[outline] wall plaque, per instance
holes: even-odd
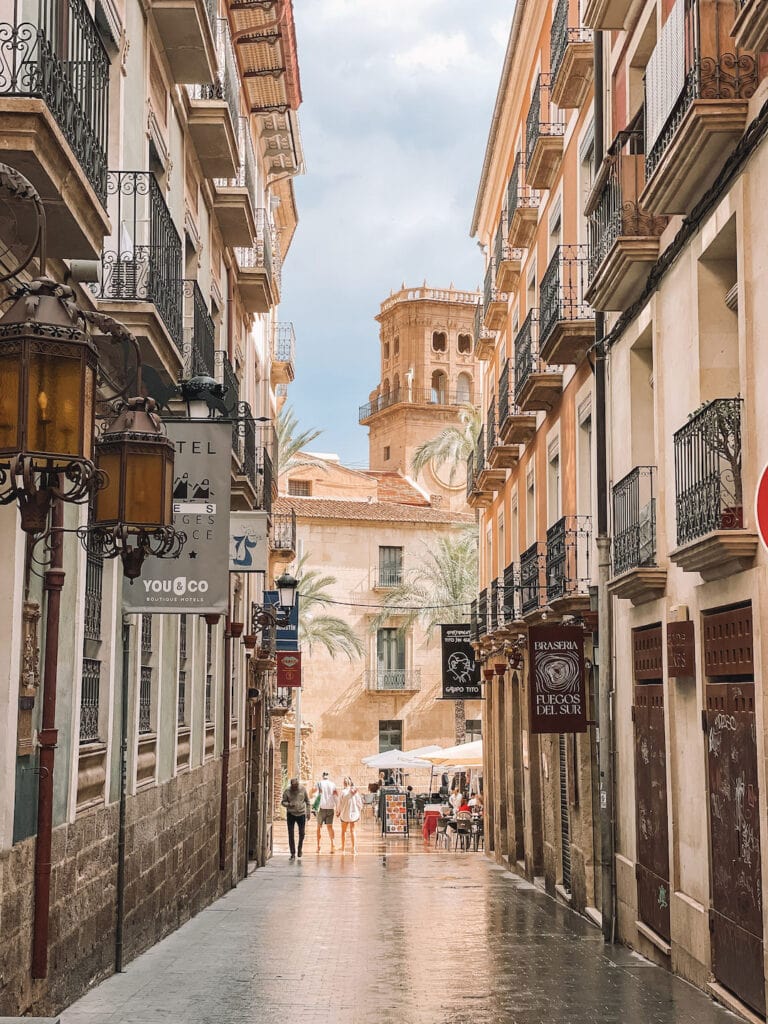
[[[695,647],[694,624],[692,620],[668,622],[666,633],[667,659],[669,677],[691,677],[695,675]]]

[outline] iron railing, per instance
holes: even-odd
[[[293,705],[293,695],[294,687],[276,687],[271,698],[271,706],[276,709],[290,709]]]
[[[497,578],[491,581],[490,590],[489,610],[490,618],[490,631],[495,632],[499,625],[499,580]]]
[[[256,209],[256,186],[257,182],[256,167],[256,160],[249,128],[249,122],[247,117],[239,116],[238,121],[238,149],[239,161],[237,173],[234,178],[214,178],[214,184],[219,188],[245,188],[254,210]]]
[[[522,153],[518,152],[516,156],[512,171],[507,185],[506,196],[507,225],[509,229],[516,211],[521,208],[537,209],[540,203],[540,196],[539,191],[528,187],[523,181],[524,173],[524,162]]]
[[[497,431],[496,412],[496,404],[495,397],[493,397],[489,406],[485,425],[486,435],[486,452],[489,459],[492,449],[499,443]]]
[[[183,727],[186,723],[186,670],[180,669],[178,673],[177,715],[177,725]]]
[[[104,559],[102,555],[89,544],[86,556],[85,591],[84,624],[84,638],[88,640],[99,641],[101,636],[103,578]]]
[[[206,725],[212,722],[213,671],[213,625],[207,622],[206,627],[205,670],[204,706],[204,717]]]
[[[142,666],[140,670],[139,709],[139,715],[138,728],[139,734],[146,734],[151,732],[152,677],[153,671],[150,666]]]
[[[388,589],[400,586],[403,582],[404,572],[403,566],[380,566],[373,566],[372,572],[372,576],[378,589]]]
[[[293,367],[295,360],[295,336],[294,327],[292,322],[275,322],[273,332],[273,348],[272,357],[274,361],[288,363]]]
[[[496,287],[497,267],[496,257],[492,256],[489,261],[486,270],[484,282],[484,288],[483,309],[485,313],[492,302],[506,302],[508,297],[507,293],[500,290]]]
[[[541,576],[543,553],[542,546],[537,540],[521,555],[519,583],[520,591],[520,606],[521,614],[525,615],[538,609],[542,604],[545,596],[542,592],[542,585]]]
[[[593,37],[592,30],[581,26],[573,27],[568,26],[571,0],[558,0],[554,13],[550,33],[550,81],[555,82],[561,67],[567,48],[569,44],[587,43],[591,42]]]
[[[657,565],[656,518],[656,466],[640,466],[635,468],[613,487],[613,575],[617,576],[636,568]]]
[[[232,122],[233,130],[238,132],[240,125],[240,84],[236,58],[233,49],[227,19],[216,18],[217,80],[212,83],[187,85],[189,97],[195,100],[217,100],[226,102]]]
[[[264,208],[258,208],[256,212],[256,242],[254,246],[245,248],[237,247],[235,251],[238,264],[243,269],[252,269],[264,271],[271,286],[279,293],[280,287],[281,263],[275,235]]]
[[[142,301],[154,304],[172,339],[180,350],[183,344],[182,285],[182,244],[170,212],[154,175],[149,171],[110,171],[107,180],[113,236],[106,244],[102,256],[102,281],[100,294],[102,298],[120,301]]]
[[[152,652],[152,646],[153,618],[151,614],[142,614],[141,619],[141,653],[144,655],[150,655]]]
[[[591,521],[589,516],[564,516],[547,530],[546,547],[546,594],[548,603],[564,597],[579,596],[586,596],[591,581],[590,568],[590,541]]]
[[[684,84],[662,128],[654,139],[649,137],[649,129],[653,132],[654,126],[646,119],[646,151],[645,168],[646,180],[650,179],[676,135],[690,107],[697,99],[714,100],[750,99],[758,86],[758,66],[754,55],[740,50],[734,53],[718,52],[719,34],[708,29],[703,47],[700,30],[699,0],[685,0],[684,19],[684,36],[676,59],[685,62]],[[653,87],[645,75],[645,110],[654,108],[660,98],[651,94]]]
[[[179,615],[179,658],[184,661],[188,655],[188,619],[186,614]]]
[[[550,136],[564,136],[565,126],[562,117],[558,116],[558,120],[551,120],[551,114],[549,98],[550,88],[550,76],[546,74],[538,74],[526,120],[526,165],[530,167],[535,148],[540,138]]]
[[[520,395],[530,375],[539,369],[538,347],[534,328],[537,322],[538,309],[530,309],[514,340],[515,373],[514,390],[515,404],[519,402]]]
[[[509,397],[509,383],[510,361],[506,359],[499,378],[498,389],[498,420],[499,430],[503,432],[504,425],[509,416],[510,408]]]
[[[674,435],[677,528],[677,544],[682,545],[714,531],[744,528],[743,495],[741,475],[742,449],[741,418],[742,398],[712,400],[693,415]]]
[[[255,484],[257,495],[256,508],[267,511],[271,513],[272,507],[274,474],[271,456],[265,446],[254,450],[254,472],[252,480]],[[248,462],[247,447],[249,437],[246,433],[246,455],[244,459],[244,466]],[[250,479],[250,469],[248,465],[248,474]],[[255,431],[254,433],[254,445],[255,443]]]
[[[289,513],[273,513],[271,522],[270,546],[273,551],[279,551],[296,552],[296,512],[293,508]]]
[[[82,676],[80,706],[79,740],[81,744],[99,740],[99,718],[101,661],[89,658],[82,658]]]
[[[391,669],[375,668],[365,670],[365,685],[367,690],[380,692],[403,691],[419,691],[421,687],[421,669]]]
[[[520,579],[519,570],[514,563],[510,563],[504,570],[502,595],[503,605],[502,617],[501,621],[506,624],[519,619],[521,615],[520,604]]]
[[[488,631],[488,594],[487,589],[482,589],[479,594],[477,605],[478,635],[481,637],[487,635]]]
[[[200,375],[214,377],[215,349],[215,326],[198,283],[194,280],[186,279],[183,282],[184,306],[184,340],[185,374],[189,377]]]
[[[238,460],[242,462],[244,443],[244,425],[239,417],[240,407],[239,394],[240,384],[236,373],[228,356],[225,352],[221,352],[221,373],[222,383],[225,389],[223,400],[228,413],[235,421],[232,425],[232,450]]]
[[[374,414],[396,405],[403,404],[419,404],[457,406],[467,402],[470,397],[465,390],[451,391],[434,388],[401,387],[381,394],[376,398],[359,407],[359,421],[363,421]]]
[[[512,246],[508,244],[507,235],[507,219],[503,210],[494,239],[494,256],[496,272],[498,275],[502,262],[517,261],[521,261],[523,257],[523,250]]]
[[[0,23],[0,95],[43,99],[101,203],[106,205],[110,60],[85,0],[39,0],[34,5],[15,0],[4,9],[11,19]]]
[[[470,637],[472,641],[477,641],[479,637],[478,618],[478,603],[476,599],[470,602]]]
[[[484,326],[484,305],[482,301],[478,301],[475,308],[473,335],[475,347],[482,341],[492,339],[496,336],[494,332]]]
[[[475,463],[475,451],[469,453],[467,460],[466,479],[466,496],[468,500],[474,492],[476,478]]]
[[[542,278],[540,289],[539,324],[539,347],[542,349],[559,321],[590,321],[593,317],[592,309],[584,301],[583,297],[588,285],[588,269],[589,249],[588,245],[558,245]]]

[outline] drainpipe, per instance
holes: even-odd
[[[231,714],[232,635],[230,627],[231,623],[231,604],[225,621],[224,640],[224,671],[223,736],[219,838],[219,870],[224,872],[226,861],[228,805],[228,789],[229,769],[231,726],[230,722]]]
[[[609,532],[608,505],[606,403],[606,375],[605,354],[601,343],[605,335],[605,317],[603,312],[595,312],[596,343],[595,354],[595,374],[596,448],[598,588],[598,632],[600,664],[596,674],[598,691],[600,831],[601,837],[601,900],[603,936],[606,942],[615,941],[615,903],[614,798],[612,696],[612,600],[608,591],[611,545]],[[604,155],[604,57],[602,32],[596,30],[594,40],[594,145],[596,167],[601,165]]]
[[[54,765],[57,740],[56,717],[57,673],[59,654],[59,636],[61,593],[65,578],[63,567],[63,503],[57,500],[53,503],[51,515],[51,564],[44,576],[44,589],[47,594],[42,720],[38,736],[40,746],[39,767],[37,835],[35,850],[33,941],[31,974],[34,979],[46,978],[48,973],[48,953]]]
[[[120,778],[116,896],[115,969],[115,973],[121,973],[123,969],[123,954],[125,903],[126,820],[127,790],[128,719],[129,707],[129,685],[130,627],[128,617],[123,613],[122,630],[122,670],[120,736]]]

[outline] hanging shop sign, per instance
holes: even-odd
[[[529,630],[530,678],[530,725],[532,734],[586,732],[587,718],[583,631],[580,627],[556,626],[532,626]]]
[[[301,687],[302,683],[301,668],[301,653],[290,651],[277,651],[276,655],[277,671],[277,687]]]
[[[459,700],[481,699],[480,674],[480,666],[475,657],[475,653],[471,645],[471,623],[463,623],[451,625],[441,625],[442,654],[442,699]]]
[[[290,617],[287,624],[276,628],[276,651],[299,651],[298,636],[299,607],[300,595],[296,593],[295,602],[290,612]],[[264,591],[264,607],[279,607],[278,591]]]
[[[187,421],[168,419],[166,423],[167,432],[175,447],[173,497],[173,527],[186,534],[187,539],[178,558],[146,557],[141,577],[132,584],[125,580],[123,590],[123,611],[164,614],[207,613],[225,613],[228,605],[229,573],[231,460],[232,424],[207,420]]]
[[[266,573],[268,566],[268,512],[234,512],[230,513],[229,572],[251,573],[256,572]]]
[[[667,623],[666,632],[668,673],[669,677],[693,677],[695,673],[695,641],[693,621],[688,620]]]

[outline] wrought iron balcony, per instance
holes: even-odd
[[[226,19],[218,18],[216,24],[217,73],[214,82],[186,86],[189,100],[188,126],[203,173],[208,178],[234,178],[239,166],[238,135],[240,124],[240,78],[230,36],[229,26]]]
[[[488,634],[489,619],[488,616],[488,594],[487,589],[482,589],[479,594],[477,604],[478,635],[480,639]]]
[[[404,570],[402,565],[398,566],[376,566],[372,567],[371,571],[372,589],[391,589],[401,585],[404,577]]]
[[[479,301],[476,305],[474,319],[474,350],[476,358],[480,360],[484,360],[489,359],[493,352],[495,345],[496,333],[488,329],[485,324],[483,301]]]
[[[515,370],[514,397],[515,402],[523,412],[550,411],[562,390],[562,374],[560,367],[544,364],[539,356],[537,331],[538,323],[538,310],[532,308],[529,312],[514,341]]]
[[[152,638],[153,636],[153,618],[151,614],[142,614],[141,619],[141,651],[142,655],[151,655],[153,648]]]
[[[554,184],[562,157],[565,126],[561,113],[552,107],[550,101],[550,75],[540,74],[537,78],[526,120],[526,174],[528,184],[538,189],[549,189]]]
[[[472,641],[477,641],[479,638],[478,623],[478,610],[477,608],[478,604],[477,600],[473,600],[470,604],[470,637]]]
[[[498,420],[497,419],[497,403],[495,397],[491,402],[488,409],[486,421],[486,437],[487,463],[491,469],[505,469],[514,467],[518,460],[518,450],[516,445],[508,445],[503,442],[500,429],[502,418],[507,419],[509,410],[508,381],[508,361],[499,379]]]
[[[215,326],[197,281],[187,279],[183,280],[184,305],[184,368],[185,376],[190,377],[201,375],[214,376],[215,362]]]
[[[182,246],[180,237],[156,179],[151,171],[109,171],[107,186],[110,215],[115,235],[106,244],[102,256],[102,277],[100,297],[106,300],[149,303],[154,305],[165,328],[180,352],[183,344],[182,287]]]
[[[496,331],[503,327],[507,312],[508,295],[497,288],[496,283],[497,274],[495,256],[488,261],[484,284],[483,313],[483,323],[488,329]]]
[[[583,297],[587,287],[589,248],[585,245],[561,245],[556,248],[542,279],[540,288],[539,323],[539,353],[544,363],[569,364],[579,364],[594,341],[594,314]]]
[[[292,508],[289,513],[273,513],[271,521],[270,546],[272,550],[278,552],[296,554],[296,512]]]
[[[492,503],[494,491],[503,486],[506,473],[502,470],[496,470],[488,464],[486,457],[486,431],[484,426],[479,433],[474,453],[470,453],[467,465],[467,502],[474,507],[486,507]]]
[[[266,313],[279,302],[281,262],[276,239],[265,210],[259,208],[256,215],[256,243],[253,247],[235,249],[238,273],[238,287],[247,311],[251,313]]]
[[[650,59],[645,76],[645,173],[644,206],[655,214],[687,213],[708,189],[746,128],[748,101],[757,89],[759,78],[756,54],[733,47],[733,53],[720,48],[733,26],[734,8],[722,3],[710,4],[692,0],[679,0],[672,10],[659,42]],[[674,84],[670,85],[670,76],[674,72]]]
[[[295,335],[293,323],[289,322],[282,322],[273,324],[272,371],[272,383],[289,383],[294,380],[295,372]]]
[[[174,83],[207,82],[211,81],[216,72],[216,21],[217,5],[215,0],[151,0],[151,8],[165,55],[168,61]]]
[[[421,405],[458,406],[471,400],[471,395],[464,391],[448,391],[434,388],[401,387],[381,394],[379,396],[359,407],[359,423],[365,423],[371,416],[397,405],[406,404]]]
[[[101,665],[101,661],[91,658],[82,658],[82,674],[80,706],[79,740],[81,744],[99,741],[99,720]]]
[[[532,544],[520,557],[520,572],[519,576],[520,600],[520,614],[524,616],[536,612],[543,606],[546,593],[544,581],[544,546],[537,541]]]
[[[109,77],[110,61],[87,5],[83,0],[43,0],[31,6],[14,0],[2,8],[10,20],[0,21],[0,37],[2,41],[2,59],[0,63],[0,96],[40,98],[46,105],[86,177],[102,204],[107,202],[107,156],[109,105]]]
[[[272,711],[287,711],[293,707],[294,700],[293,695],[295,687],[275,687],[274,691],[271,697],[270,704]]]
[[[560,108],[579,108],[586,97],[593,75],[592,30],[579,25],[580,7],[578,0],[557,0],[550,32],[550,75],[552,86],[552,100]],[[577,22],[574,27],[568,22]]]
[[[518,151],[515,160],[512,172],[507,185],[506,196],[507,224],[507,238],[508,244],[525,248],[530,247],[534,237],[538,220],[538,212],[540,197],[538,190],[532,189],[524,182],[524,156]]]
[[[642,207],[639,200],[644,184],[643,132],[639,129],[620,133],[614,141],[598,174],[597,180],[587,205],[590,244],[589,261],[589,284],[584,297],[595,309],[622,311],[638,298],[645,284],[649,271],[659,254],[659,238],[667,222],[667,218],[653,215]]]
[[[506,294],[514,289],[519,279],[523,257],[523,250],[509,245],[508,238],[507,218],[503,210],[497,229],[494,241],[494,247],[495,283],[500,292]]]
[[[252,424],[246,432],[245,441],[244,470],[255,485],[257,493],[257,501],[255,507],[271,513],[275,480],[271,456],[265,447],[256,448],[252,462],[249,451],[250,431],[253,430],[253,443],[255,449],[255,425],[252,420],[247,422]]]
[[[151,713],[152,707],[152,679],[153,671],[150,666],[140,666],[139,710],[138,731],[140,735],[147,734],[152,731]]]
[[[250,247],[256,239],[256,212],[257,206],[256,177],[256,161],[247,117],[239,117],[238,122],[238,147],[239,165],[233,177],[215,178],[214,208],[225,244],[231,247]]]
[[[504,625],[508,625],[521,618],[521,605],[520,576],[519,569],[514,563],[510,563],[504,570],[503,583],[500,594],[502,605],[500,612],[500,622]]]
[[[365,686],[368,691],[378,692],[419,691],[421,687],[421,669],[394,669],[374,668],[365,670]]]
[[[547,530],[546,551],[546,591],[548,604],[560,611],[575,611],[589,601],[589,587],[591,582],[590,551],[591,519],[587,516],[564,516]]]
[[[512,364],[508,358],[504,364],[499,380],[498,412],[499,434],[500,445],[511,446],[515,449],[515,459],[519,453],[516,446],[520,444],[527,444],[535,434],[536,426],[536,417],[523,411],[520,407],[510,401],[511,393],[510,371]]]
[[[104,561],[103,556],[89,545],[86,556],[85,604],[84,615],[84,638],[88,640],[99,641],[101,637],[103,586],[103,573]]]
[[[641,466],[635,468],[613,487],[613,575],[617,576],[636,568],[657,566],[656,517],[656,466]]]
[[[491,581],[490,589],[489,612],[490,621],[489,630],[492,633],[496,631],[499,625],[499,580],[497,578]]]

